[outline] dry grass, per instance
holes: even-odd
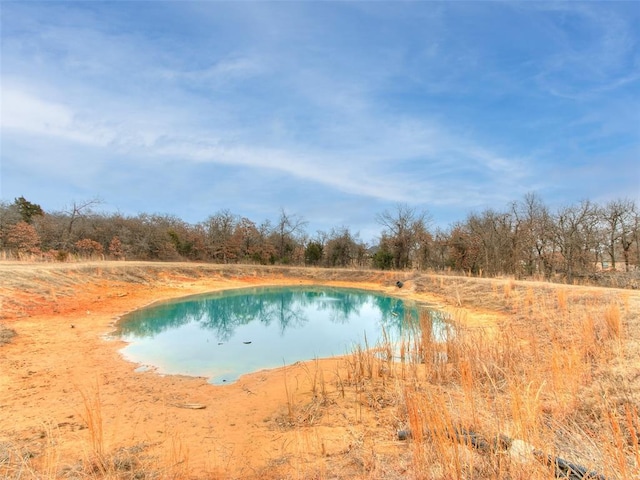
[[[0,346],[1,346],[10,342],[16,335],[16,334],[15,330],[7,327],[1,324],[0,325]]]
[[[449,330],[444,340],[435,338],[429,311],[424,311],[409,337],[355,348],[333,371],[325,371],[317,360],[305,364],[304,386],[283,368],[283,414],[274,421],[283,432],[298,432],[305,441],[294,456],[283,447],[283,453],[253,477],[265,480],[278,478],[421,479],[554,479],[553,470],[529,454],[515,453],[515,445],[526,445],[618,480],[640,478],[640,385],[637,366],[640,350],[640,301],[622,292],[506,280],[486,280],[420,275],[404,283],[413,295],[428,292],[443,298],[450,307]],[[56,454],[54,430],[46,434],[52,439],[36,459],[31,452],[0,444],[0,474],[7,478],[190,478],[188,449],[175,434],[166,458],[145,458],[145,445],[112,451],[105,445],[100,406],[100,391],[98,385],[83,393],[88,452],[83,461],[72,467],[64,467]],[[390,282],[395,276],[382,272],[252,269],[253,275],[280,275],[325,280]],[[319,426],[341,428],[347,448],[331,453],[325,441],[312,432]],[[488,329],[470,325],[466,314],[475,310],[493,314],[497,328]],[[126,272],[126,281],[152,282],[156,275],[152,270],[134,268]],[[478,432],[491,448],[478,448],[459,432]],[[61,277],[58,290],[70,289],[87,278],[80,275],[71,279]],[[202,274],[201,268],[180,267],[181,273],[192,278]],[[247,271],[233,266],[224,275],[247,275]],[[394,432],[411,431],[411,437],[399,439]],[[114,274],[89,268],[90,276]],[[222,472],[207,478],[235,478]]]
[[[335,399],[352,397],[355,422],[362,420],[364,406],[373,411],[378,407],[365,399],[378,398],[391,407],[385,414],[394,419],[399,430],[410,429],[412,437],[409,441],[411,460],[405,467],[405,478],[445,479],[453,478],[504,479],[554,479],[551,466],[538,460],[547,457],[520,454],[506,447],[499,451],[480,450],[460,439],[459,431],[482,432],[486,438],[506,438],[515,445],[525,445],[615,479],[640,479],[639,395],[637,379],[622,367],[629,364],[625,344],[637,349],[637,338],[626,337],[627,323],[636,321],[625,296],[615,292],[546,287],[536,289],[509,281],[501,289],[486,285],[482,288],[472,282],[464,296],[465,284],[456,279],[456,285],[450,289],[456,305],[464,304],[504,312],[498,332],[464,326],[466,322],[454,314],[449,320],[452,330],[443,343],[434,339],[429,315],[425,311],[411,338],[400,341],[400,352],[394,362],[389,352],[395,347],[385,344],[370,348],[357,348],[345,361],[347,374],[336,379]],[[374,469],[362,467],[362,478],[380,478]],[[612,378],[612,368],[621,373]],[[446,289],[441,279],[439,288]]]

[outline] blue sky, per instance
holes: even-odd
[[[368,242],[381,230],[374,216],[401,203],[430,213],[436,226],[444,227],[484,208],[502,209],[528,192],[536,192],[552,207],[572,204],[586,198],[601,203],[622,197],[640,201],[640,4],[636,2],[178,2],[1,2],[1,198],[10,201],[21,195],[49,210],[59,210],[73,202],[100,196],[104,212],[172,214],[194,224],[224,208],[258,222],[276,218],[282,208],[307,220],[309,234],[346,225]]]

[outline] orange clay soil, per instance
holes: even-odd
[[[373,408],[354,408],[354,402],[368,403],[369,399],[345,398],[346,408],[323,409],[319,394],[322,383],[334,392],[344,359],[329,359],[246,375],[232,385],[212,386],[203,378],[161,375],[151,372],[135,373],[136,365],[124,360],[118,352],[124,343],[106,338],[120,316],[158,300],[223,289],[262,285],[311,284],[351,286],[402,295],[391,275],[354,273],[355,281],[308,277],[310,271],[269,269],[250,267],[231,267],[227,273],[222,267],[184,264],[146,264],[138,262],[102,262],[82,264],[24,264],[7,262],[0,264],[0,297],[3,303],[0,323],[18,333],[8,344],[0,346],[0,443],[16,447],[30,458],[30,467],[57,475],[91,461],[96,451],[105,455],[125,448],[139,453],[163,476],[206,478],[247,478],[280,471],[304,479],[311,472],[327,472],[323,462],[371,443],[381,452],[406,448],[394,439],[398,425]],[[361,470],[364,460],[350,456],[343,464]],[[186,404],[204,404],[204,409],[181,408]],[[317,396],[312,392],[315,378]]]
[[[444,306],[456,303],[454,299],[438,298],[415,288],[407,274],[266,267],[126,262],[99,262],[80,264],[27,264],[0,262],[1,325],[18,333],[9,343],[0,346],[0,444],[19,452],[28,467],[51,479],[75,471],[85,471],[97,457],[112,458],[125,451],[160,478],[363,478],[375,468],[381,478],[401,478],[411,455],[406,443],[397,441],[396,431],[405,424],[387,408],[394,399],[373,393],[361,394],[351,388],[343,397],[338,386],[348,380],[347,358],[325,359],[247,375],[230,385],[212,386],[205,379],[135,371],[137,366],[121,358],[122,342],[105,338],[121,315],[159,300],[224,289],[261,285],[317,284],[364,288]],[[466,312],[466,321],[489,326],[498,316],[487,312]],[[386,472],[382,470],[385,457],[394,459]],[[395,288],[397,278],[405,280],[405,288]],[[187,404],[204,405],[203,409],[182,408]]]

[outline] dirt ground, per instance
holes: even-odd
[[[337,394],[337,386],[345,374],[345,358],[325,359],[247,375],[231,385],[213,386],[203,378],[164,376],[151,372],[136,372],[137,365],[125,361],[118,352],[124,343],[107,338],[119,316],[159,300],[218,290],[260,285],[317,284],[364,288],[397,296],[403,296],[445,308],[465,308],[460,300],[443,292],[429,292],[401,273],[296,269],[131,262],[102,262],[79,264],[21,264],[0,262],[0,325],[16,334],[0,347],[0,465],[18,456],[25,470],[46,472],[45,477],[83,478],[97,453],[112,459],[111,468],[132,469],[135,464],[147,465],[148,478],[361,478],[375,468],[382,478],[401,478],[410,453],[406,442],[398,441],[397,430],[404,427],[404,419],[395,417],[385,406],[392,398]],[[471,308],[464,317],[468,323],[491,328],[504,313],[489,305]],[[326,385],[335,394],[323,397],[317,392]],[[397,289],[395,280],[405,279],[407,288]],[[197,409],[186,408],[190,403],[206,407]],[[395,458],[384,468],[386,456]],[[637,295],[632,298],[640,311]]]

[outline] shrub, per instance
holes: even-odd
[[[119,260],[124,258],[124,252],[121,240],[116,236],[114,236],[111,241],[108,248],[109,254],[113,257]]]
[[[102,255],[104,250],[102,244],[90,239],[86,238],[76,242],[75,245],[76,248],[80,254],[88,256]]]
[[[41,242],[40,238],[35,228],[31,225],[23,221],[21,221],[10,228],[7,235],[7,244],[14,249],[20,254],[30,253],[35,254],[40,253],[39,246]]]

